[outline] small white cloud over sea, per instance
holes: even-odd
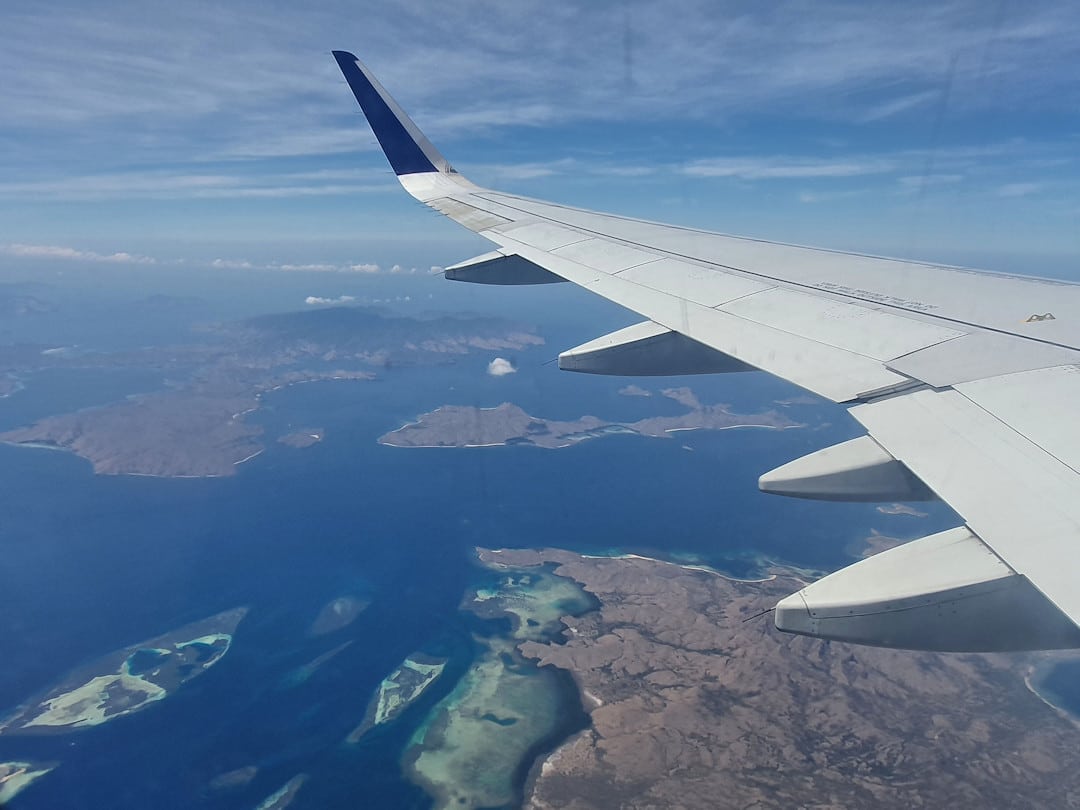
[[[504,358],[498,357],[490,362],[487,369],[489,375],[498,377],[508,375],[516,372],[517,370],[510,361]]]
[[[316,296],[309,296],[305,299],[305,303],[309,305],[335,305],[352,303],[356,301],[355,296],[346,295],[342,295],[335,298],[322,297]]]

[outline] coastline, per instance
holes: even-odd
[[[1028,690],[1063,719],[1080,728],[1080,713],[1062,704],[1069,702],[1066,697],[1047,687],[1045,682],[1057,667],[1064,665],[1080,666],[1080,651],[1061,651],[1056,654],[1043,654],[1026,668],[1024,675],[1024,682]]]

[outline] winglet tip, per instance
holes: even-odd
[[[346,81],[369,122],[393,169],[398,176],[417,173],[452,172],[450,165],[441,155],[356,56],[347,51],[333,50],[333,54]]]

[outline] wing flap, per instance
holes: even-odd
[[[503,237],[513,239],[516,243],[543,251],[549,251],[553,252],[571,245],[588,240],[589,236],[579,231],[557,224],[536,221],[510,228],[500,230],[499,235]],[[493,233],[489,238],[496,238]]]
[[[618,274],[622,278],[655,290],[677,295],[707,307],[715,307],[745,296],[771,289],[773,285],[763,281],[671,258],[663,258],[651,263],[627,269]]]
[[[1080,428],[1077,424],[1077,404],[1080,400],[1080,366],[1065,365],[965,383],[955,386],[960,393],[1033,443],[1046,453],[1080,474]]]
[[[726,304],[721,309],[753,321],[807,337],[821,343],[881,360],[888,360],[962,336],[963,332],[942,326],[922,322],[848,302],[833,300],[785,289],[772,289],[766,292],[750,295]]]
[[[605,273],[616,273],[657,261],[660,257],[656,254],[601,238],[590,238],[553,250],[556,255],[588,266]]]
[[[942,388],[976,380],[1072,363],[1080,363],[1080,352],[1068,348],[993,332],[975,332],[956,339],[934,345],[893,360],[888,366],[894,370],[935,387]]]

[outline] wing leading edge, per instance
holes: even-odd
[[[563,353],[559,365],[570,370],[628,375],[716,373],[758,368],[848,407],[869,435],[813,454],[762,476],[761,489],[790,496],[831,500],[907,500],[940,497],[964,517],[965,525],[877,555],[826,577],[778,603],[775,620],[780,630],[871,645],[938,650],[1002,650],[1080,647],[1080,590],[1072,585],[1080,550],[1080,433],[1066,410],[1080,393],[1080,318],[1080,289],[1077,285],[803,247],[685,229],[561,206],[477,187],[456,172],[355,55],[335,50],[334,56],[402,185],[415,198],[496,244],[497,250],[447,269],[447,278],[493,284],[530,284],[569,280],[642,315],[646,321]]]

